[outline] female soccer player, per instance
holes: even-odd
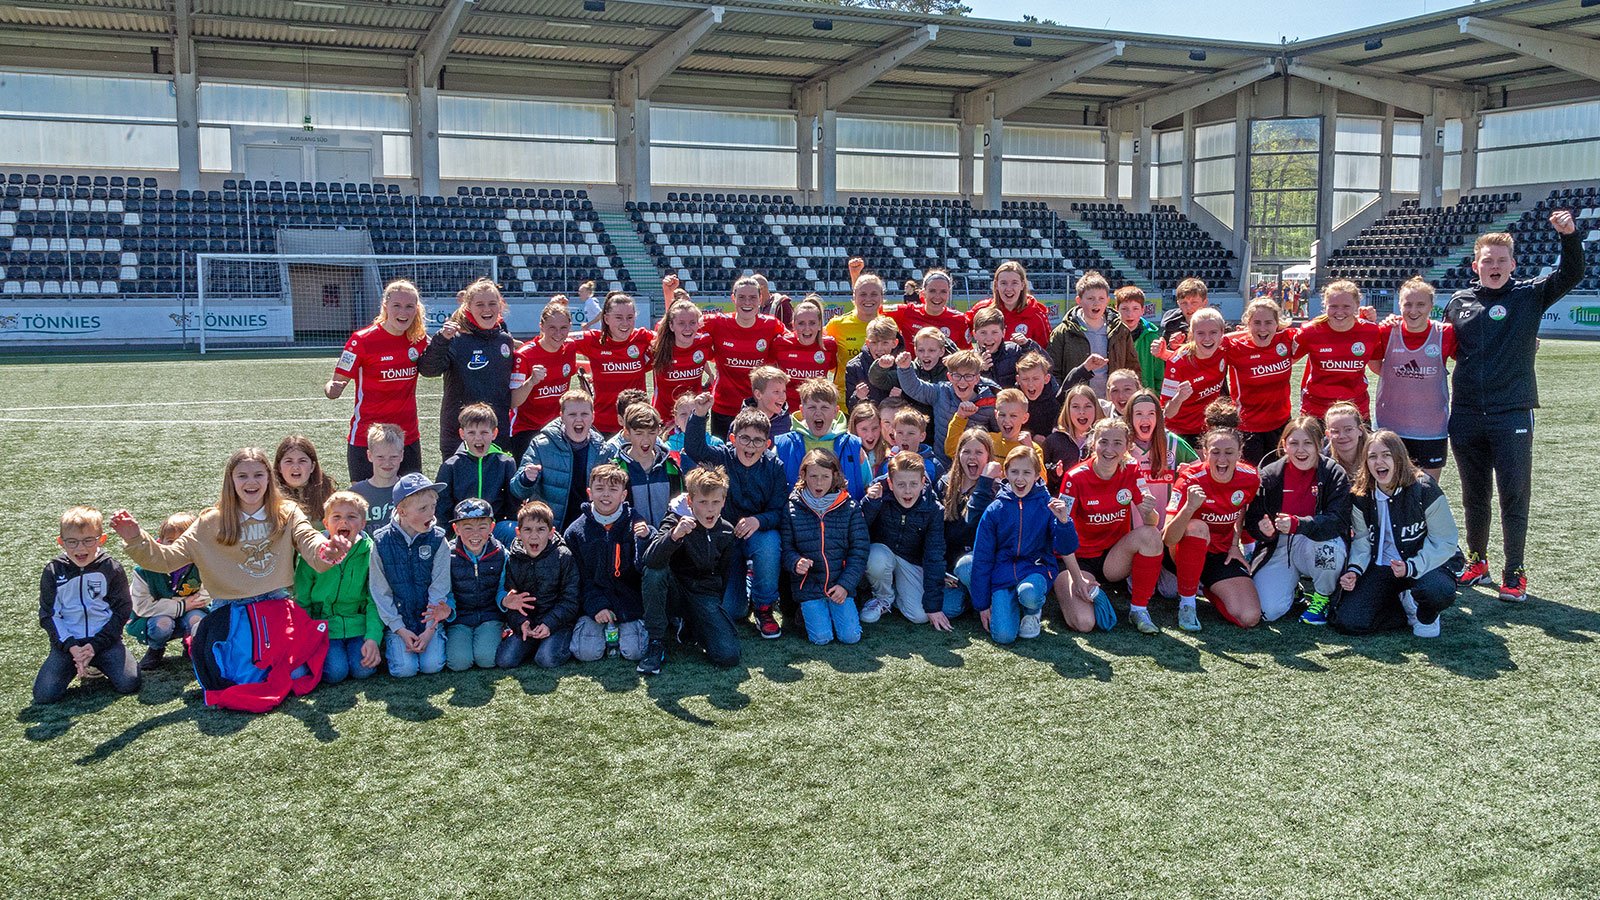
[[[778,337],[774,344],[772,363],[790,376],[786,385],[787,405],[791,413],[799,410],[798,390],[800,385],[814,378],[832,376],[837,362],[837,343],[834,338],[822,334],[824,311],[820,296],[811,294],[792,307],[792,331]]]
[[[1358,319],[1361,297],[1360,287],[1349,281],[1336,281],[1322,289],[1324,312],[1298,330],[1295,358],[1308,357],[1302,377],[1300,407],[1301,414],[1323,417],[1332,404],[1342,401],[1353,402],[1363,419],[1369,418],[1369,399],[1365,374],[1368,362],[1376,358],[1379,351],[1379,330],[1376,324]]]
[[[1412,462],[1437,482],[1446,459],[1450,402],[1449,385],[1445,362],[1456,354],[1453,325],[1431,321],[1435,296],[1433,286],[1419,277],[1408,280],[1399,290],[1400,316],[1380,324],[1377,354],[1369,366],[1379,377],[1374,415],[1375,428],[1397,432],[1405,443]]]
[[[664,278],[663,288],[674,297],[666,306],[666,313],[659,322],[652,350],[654,385],[653,406],[664,420],[670,419],[677,398],[686,395],[698,396],[703,390],[711,356],[712,338],[701,331],[702,314],[688,294],[677,287],[678,279],[674,274]]]
[[[904,339],[908,341],[924,327],[934,327],[960,350],[971,346],[967,316],[948,307],[952,291],[952,279],[944,269],[931,269],[924,275],[919,296],[921,302],[908,302],[882,311],[896,322]]]
[[[1047,342],[1051,329],[1049,311],[1032,295],[1025,268],[1019,261],[1007,260],[997,266],[992,284],[992,296],[974,303],[967,316],[969,328],[976,313],[985,307],[996,306],[1004,313],[1006,330],[1003,338],[1020,342],[1024,337],[1042,346]]]
[[[1215,425],[1203,435],[1203,459],[1180,468],[1169,505],[1164,537],[1179,593],[1179,627],[1187,631],[1201,630],[1196,607],[1198,588],[1203,587],[1214,608],[1226,619],[1242,627],[1252,627],[1261,619],[1261,603],[1240,546],[1241,519],[1260,486],[1255,469],[1238,461],[1242,443],[1235,429],[1226,425]]]
[[[1250,302],[1245,311],[1243,331],[1230,334],[1223,340],[1223,352],[1228,368],[1229,394],[1240,406],[1240,428],[1244,441],[1243,461],[1255,466],[1278,446],[1283,429],[1290,418],[1292,369],[1294,364],[1297,329],[1283,327],[1280,308],[1269,298],[1259,298]]]
[[[1260,469],[1261,487],[1243,518],[1245,530],[1256,542],[1251,564],[1264,620],[1275,621],[1290,610],[1299,581],[1306,576],[1313,580],[1307,606],[1299,621],[1314,625],[1326,624],[1328,606],[1347,558],[1346,538],[1350,530],[1350,485],[1342,468],[1321,453],[1322,427],[1314,417],[1302,416],[1292,420],[1284,429],[1279,448],[1282,456]]]
[[[416,400],[417,361],[427,346],[424,309],[417,289],[410,281],[396,280],[385,287],[379,313],[372,324],[353,333],[340,354],[332,377],[323,388],[328,399],[338,399],[349,382],[356,381],[356,405],[347,437],[347,465],[352,483],[370,478],[374,470],[367,458],[367,431],[372,424],[395,424],[405,432],[405,444],[400,473],[421,472],[420,438]]]
[[[1215,309],[1205,308],[1196,312],[1189,324],[1189,340],[1168,361],[1162,390],[1167,427],[1192,444],[1206,428],[1205,408],[1220,396],[1227,376],[1226,360],[1221,350],[1225,320]],[[1159,355],[1165,350],[1158,340],[1151,350]]]
[[[1125,406],[1123,417],[1130,425],[1131,433],[1128,451],[1138,464],[1156,503],[1158,524],[1164,528],[1171,491],[1179,467],[1198,459],[1197,453],[1187,441],[1166,430],[1162,403],[1156,392],[1147,388],[1137,390]]]
[[[594,430],[604,433],[615,433],[621,428],[616,406],[618,394],[627,389],[645,390],[646,373],[651,364],[650,353],[657,334],[649,328],[636,327],[636,306],[632,297],[623,292],[610,292],[600,307],[601,327],[584,333],[577,339],[577,351],[591,362],[594,391]]]
[[[706,316],[701,329],[713,340],[711,354],[716,370],[713,386],[712,430],[719,436],[726,435],[745,398],[753,395],[750,374],[754,369],[770,363],[774,344],[785,330],[776,318],[760,314],[760,286],[754,277],[744,276],[734,282],[731,293],[733,314],[718,313]]]
[[[458,307],[435,334],[417,361],[418,374],[424,377],[443,377],[443,397],[440,408],[440,446],[442,459],[451,456],[460,444],[458,416],[461,409],[473,403],[486,403],[494,410],[498,424],[511,421],[511,377],[515,342],[504,323],[505,303],[498,286],[488,278],[480,278],[458,293]]]
[[[1069,470],[1058,493],[1068,501],[1079,541],[1076,557],[1077,581],[1073,583],[1070,564],[1055,583],[1055,593],[1067,626],[1079,632],[1090,632],[1096,625],[1109,629],[1116,621],[1102,586],[1131,578],[1130,618],[1141,633],[1151,634],[1159,631],[1149,616],[1148,604],[1159,579],[1163,549],[1161,533],[1155,526],[1156,508],[1138,464],[1126,454],[1131,430],[1124,420],[1107,418],[1095,423],[1092,433],[1092,457]]]
[[[527,342],[517,349],[511,378],[512,402],[515,408],[509,434],[501,443],[502,448],[519,462],[536,432],[559,416],[559,399],[570,387],[572,377],[578,370],[576,341],[569,339],[572,325],[572,317],[564,296],[558,294],[547,303],[540,314],[540,332],[536,340]],[[502,425],[502,434],[508,430]]]
[[[1378,431],[1368,443],[1366,461],[1353,490],[1352,524],[1355,535],[1340,586],[1346,592],[1335,610],[1331,624],[1338,631],[1353,634],[1368,634],[1410,625],[1417,637],[1436,637],[1440,633],[1439,614],[1454,602],[1457,584],[1447,565],[1456,551],[1458,531],[1446,497],[1431,478],[1414,470],[1402,439],[1392,431]]]

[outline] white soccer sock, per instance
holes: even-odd
[[[1190,596],[1181,596],[1179,599],[1179,604],[1180,608],[1187,607],[1197,607],[1197,597],[1192,595]]]

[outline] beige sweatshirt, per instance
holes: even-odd
[[[205,510],[194,525],[170,544],[161,544],[142,530],[138,540],[125,546],[128,556],[141,567],[155,572],[170,572],[193,562],[206,589],[218,604],[293,587],[296,552],[318,573],[331,567],[317,557],[317,551],[328,540],[312,526],[298,507],[291,504],[289,523],[275,535],[269,533],[267,521],[246,518],[239,543],[226,547],[219,542],[220,514],[216,507]]]

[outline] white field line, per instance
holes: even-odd
[[[298,423],[348,423],[348,417],[336,418],[283,418],[261,419],[207,419],[207,425]],[[85,424],[83,420],[64,420],[33,418],[0,418],[0,423],[19,423],[57,425],[81,427]],[[171,419],[154,420],[113,420],[95,419],[91,424],[98,426],[103,425],[158,425],[170,427],[175,423]]]
[[[319,395],[311,397],[247,399],[162,401],[83,405],[65,405],[0,408],[0,413],[29,412],[44,412],[66,410],[127,409],[185,406],[197,406],[297,402],[326,402],[347,403],[352,402],[348,396],[336,401],[328,401],[325,396]],[[418,395],[419,400],[439,399],[443,395]],[[50,421],[46,420],[11,420],[16,421]],[[297,421],[323,421],[306,419]]]

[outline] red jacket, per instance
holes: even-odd
[[[1049,310],[1030,294],[1026,298],[1021,310],[1016,312],[1002,307],[1006,325],[1006,340],[1016,340],[1018,335],[1028,338],[1043,347],[1048,341],[1051,328]],[[996,305],[994,297],[988,297],[973,304],[967,315],[969,330],[976,313],[985,307]]]
[[[329,643],[326,622],[314,620],[294,601],[286,597],[220,607],[207,615],[186,642],[206,704],[249,712],[268,712],[280,704],[291,692],[301,696],[319,684]],[[248,661],[238,651],[246,644],[244,637],[233,635],[234,628],[248,627]],[[294,671],[305,666],[307,673],[293,678]],[[234,679],[242,677],[252,679],[242,682]]]

